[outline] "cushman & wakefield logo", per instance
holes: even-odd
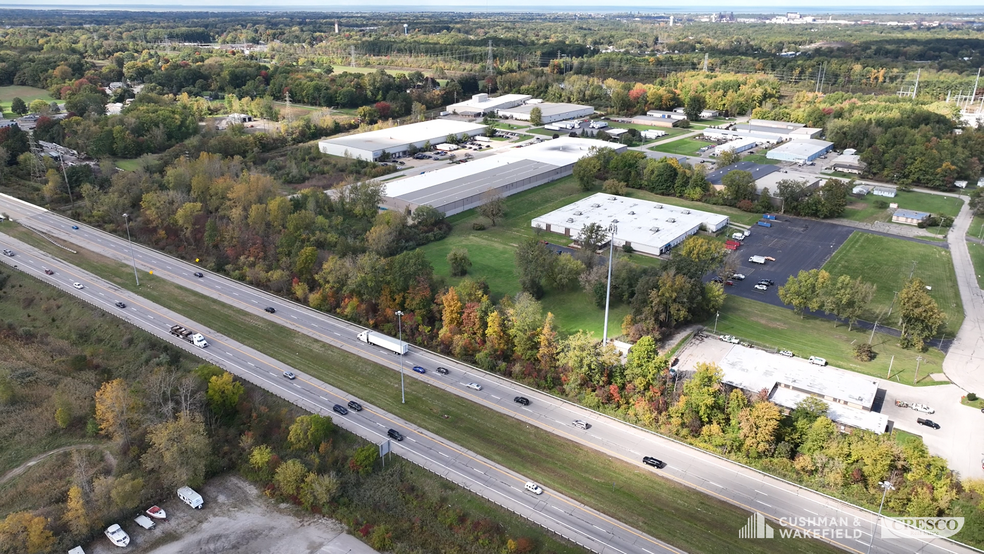
[[[870,523],[857,518],[841,517],[779,517],[777,529],[768,523],[764,515],[756,512],[749,517],[745,525],[739,531],[739,538],[747,539],[798,538],[829,539],[859,539],[868,534]],[[881,539],[923,539],[939,537],[949,537],[956,534],[963,528],[964,517],[914,517],[886,518],[881,519]]]

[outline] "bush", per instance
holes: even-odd
[[[747,199],[743,199],[737,203],[737,208],[743,211],[747,212],[751,212],[758,211],[755,205],[752,201]]]
[[[887,201],[881,200],[877,200],[873,201],[873,203],[874,208],[882,209],[886,209],[889,207],[889,203]]]
[[[624,243],[622,249],[624,253],[630,254],[634,252],[634,248],[628,243]]]
[[[870,344],[866,343],[861,343],[856,345],[854,349],[854,357],[858,360],[864,362],[868,362],[875,358],[875,353],[872,348]]]
[[[976,394],[972,392],[969,392],[966,396],[967,400],[972,402],[977,400],[978,398]]]
[[[484,230],[487,228],[484,224],[476,222],[472,226],[473,230],[479,231]]]

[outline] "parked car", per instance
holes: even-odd
[[[757,283],[762,284],[768,286],[774,286],[774,281],[770,279],[762,279]]]
[[[437,373],[444,375],[448,375],[449,374],[449,370],[447,368],[438,366],[436,369]]]
[[[934,429],[940,429],[940,425],[936,423],[929,419],[917,418],[917,423]]]
[[[115,302],[115,306],[122,309],[126,308],[126,304],[120,301]]]
[[[204,276],[202,272],[194,272],[193,275],[199,278],[203,278]]]
[[[821,366],[825,366],[827,365],[827,361],[823,358],[821,357],[811,356],[808,361],[812,364]]]
[[[290,380],[294,380],[297,376],[290,371],[284,371],[283,374],[284,377],[290,379]]]
[[[666,463],[656,458],[649,456],[645,456],[642,461],[647,465],[661,469],[665,467]]]
[[[921,404],[915,403],[917,404],[910,404],[910,408],[917,411],[929,414],[934,414],[936,410],[934,410],[928,406]]]
[[[578,428],[586,430],[590,428],[590,424],[582,420],[573,420],[573,425]]]
[[[271,307],[267,307],[266,306],[265,311],[272,314],[276,312],[275,308]]]
[[[739,344],[741,340],[734,336],[730,335],[724,335],[720,337],[722,341],[733,344]]]
[[[477,391],[481,391],[482,390],[482,386],[481,385],[477,383],[472,382],[465,385],[466,387]]]
[[[787,357],[793,357],[793,353],[790,351],[786,350],[782,350],[778,352],[780,356],[781,355]]]
[[[363,409],[362,405],[355,401],[348,401],[347,406],[351,409],[355,411],[362,411]]]
[[[733,281],[734,280],[740,281],[745,279],[746,278],[745,274],[737,273],[732,276]]]
[[[527,406],[530,404],[530,400],[528,398],[520,396],[518,396],[514,398],[514,402],[518,403],[522,405]]]
[[[80,290],[84,289],[84,285],[78,282],[74,282],[73,285],[73,287],[79,290]]]
[[[419,373],[424,374],[426,373],[426,369],[420,366],[413,366],[412,369],[413,371]]]
[[[762,291],[766,291],[768,290],[768,286],[764,284],[760,283],[754,286],[755,291],[756,290]]]
[[[733,281],[729,279],[724,281],[724,285],[729,286],[733,286],[734,284],[734,282]]]
[[[389,429],[387,433],[387,435],[391,438],[395,440],[400,441],[404,440],[404,436],[401,433],[394,429]]]
[[[336,403],[333,407],[333,411],[341,415],[348,415],[348,411],[344,406],[337,404]]]
[[[712,282],[721,283],[725,282],[724,281],[724,279],[720,277],[716,276],[711,279]]]

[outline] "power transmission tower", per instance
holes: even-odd
[[[43,182],[46,176],[45,164],[44,164],[42,151],[39,146],[33,134],[33,131],[28,133],[30,149],[33,159],[31,166],[31,180],[37,182]]]
[[[493,48],[491,39],[489,40],[487,58],[486,65],[487,63],[487,72],[489,76],[494,76]]]
[[[705,52],[705,54],[703,64],[703,71],[705,74],[708,70],[708,61],[709,53]]]
[[[288,127],[291,122],[290,98],[289,90],[285,90],[285,119],[288,125]]]
[[[350,51],[351,61],[350,65],[354,67],[355,65],[355,52],[354,45],[350,45]]]

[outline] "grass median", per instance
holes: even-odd
[[[707,494],[697,494],[693,489],[656,476],[654,471],[624,461],[608,453],[581,445],[412,378],[407,380],[407,404],[400,403],[399,378],[396,372],[265,319],[252,305],[247,311],[154,276],[144,274],[139,289],[134,284],[130,267],[82,249],[77,256],[63,251],[26,230],[6,228],[10,234],[131,291],[326,382],[357,393],[361,399],[504,466],[541,482],[547,488],[577,499],[619,521],[636,528],[688,552],[736,552],[735,541],[750,512]],[[814,540],[777,539],[768,541],[742,541],[740,551],[754,553],[837,552],[833,546]],[[434,378],[435,382],[456,377]],[[674,470],[662,470],[670,476]]]

